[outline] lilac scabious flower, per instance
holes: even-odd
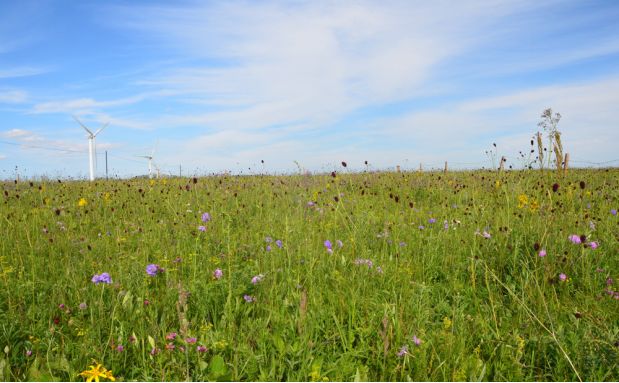
[[[260,283],[264,276],[261,274],[255,276],[251,279],[251,283],[255,285],[255,284]]]
[[[399,243],[400,248],[401,247],[405,247],[406,246],[406,242],[403,242],[403,241]]]
[[[106,272],[100,274],[96,274],[92,277],[91,281],[95,284],[103,283],[107,284],[111,284],[112,282],[110,275]]]
[[[579,236],[575,234],[569,236],[569,240],[574,244],[581,244],[582,242],[580,236]]]
[[[443,226],[445,230],[448,230],[449,228],[449,224],[447,220],[445,220]]]
[[[149,264],[146,268],[146,273],[150,276],[156,276],[164,271],[165,270],[158,265],[156,264]]]
[[[567,280],[567,275],[563,273],[560,273],[559,276],[560,281],[564,282],[565,281]]]
[[[201,217],[202,222],[206,222],[204,223],[211,221],[211,217],[209,213],[208,212],[204,212]]]
[[[548,254],[547,253],[545,249],[541,249],[538,254],[538,256],[543,258],[544,257]]]
[[[275,243],[278,247],[278,248],[282,248],[283,246],[283,242],[280,240],[276,240]]]
[[[269,252],[271,251],[271,246],[269,245],[266,246],[266,251]]]
[[[332,250],[332,242],[331,244],[330,240],[326,240],[325,242],[324,240],[324,245],[328,250]]]
[[[249,303],[255,302],[255,297],[254,297],[250,295],[244,295],[244,297],[243,297],[246,302]]]
[[[436,222],[436,219],[435,218],[431,218],[427,221],[431,224],[432,224]]]
[[[424,230],[425,228],[425,226],[421,225],[420,224],[418,228],[421,230]]]
[[[213,273],[213,277],[218,280],[222,278],[223,276],[223,271],[221,269],[217,268]]]
[[[592,240],[589,244],[590,248],[594,250],[599,247],[599,244],[597,242],[593,241]]]
[[[485,239],[489,239],[491,238],[491,234],[486,231],[483,231],[482,235]]]
[[[415,336],[417,335],[413,335],[412,339],[413,343],[417,346],[420,346],[422,342],[422,340],[417,337]]]
[[[403,356],[408,354],[408,347],[409,346],[405,345],[401,347],[397,354],[398,357],[403,357]]]
[[[337,241],[336,239],[336,243],[339,248],[342,248],[343,247],[343,243],[342,241],[338,239]]]
[[[617,210],[615,209],[611,209],[610,212],[613,216],[616,216],[617,214]]]
[[[198,225],[198,230],[202,232],[206,232],[207,229],[206,226],[200,225],[199,227]]]

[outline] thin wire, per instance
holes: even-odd
[[[48,150],[64,152],[85,153],[88,151],[82,151],[71,149],[63,149],[57,148],[47,147],[36,145],[26,144],[0,140],[0,143],[10,145],[19,146],[29,148]]]

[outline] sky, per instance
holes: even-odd
[[[541,1],[537,0],[403,1],[62,1],[0,1],[0,178],[35,177],[88,177],[88,140],[74,116],[93,130],[110,123],[96,138],[97,177],[105,177],[105,151],[110,176],[128,177],[148,174],[148,161],[140,155],[153,155],[155,166],[164,174],[203,175],[227,171],[240,174],[343,170],[340,163],[346,161],[350,170],[382,169],[418,169],[442,168],[446,160],[451,168],[492,167],[487,151],[495,148],[515,169],[523,165],[518,152],[528,152],[542,112],[548,107],[562,115],[558,128],[573,166],[619,165],[619,114],[619,1]]]

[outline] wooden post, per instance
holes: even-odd
[[[423,171],[422,164],[421,162],[419,165],[419,172],[422,172]]]
[[[400,165],[397,165],[396,168],[398,173],[400,173],[401,172]]]
[[[567,175],[569,160],[569,153],[566,153],[565,155],[563,167],[563,175],[565,176]]]
[[[448,168],[448,163],[449,162],[445,161],[444,172],[444,174],[447,174]]]

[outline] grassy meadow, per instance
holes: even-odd
[[[463,172],[348,173],[342,167],[336,175],[254,176],[82,181],[4,182],[0,211],[0,380],[163,380],[426,381],[496,380],[619,381],[619,185],[619,170],[572,170],[565,178],[551,171]]]

